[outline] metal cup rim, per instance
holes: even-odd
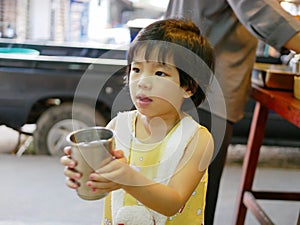
[[[71,145],[73,146],[77,146],[81,144],[80,143],[76,143],[71,140],[72,135],[74,135],[76,133],[83,132],[81,131],[96,130],[106,130],[111,132],[112,136],[108,139],[98,140],[98,142],[104,142],[111,141],[115,135],[114,129],[113,131],[112,129],[100,126],[94,126],[92,127],[83,128],[76,130],[75,130],[69,133],[66,137],[67,142]],[[97,145],[97,143],[94,144]]]

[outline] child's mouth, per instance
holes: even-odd
[[[137,101],[140,106],[146,106],[150,104],[153,100],[150,98],[144,95],[140,95],[138,96],[137,97]]]

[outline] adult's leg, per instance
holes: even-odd
[[[211,114],[205,110],[199,109],[198,111],[200,123],[205,126],[210,130],[212,134],[214,139],[215,147],[213,159],[209,167],[208,172],[208,184],[206,200],[205,215],[205,225],[213,225],[215,211],[217,203],[220,182],[223,170],[225,164],[228,146],[231,140],[233,128],[233,123],[222,118]]]

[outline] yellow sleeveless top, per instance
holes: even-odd
[[[135,128],[134,126],[135,122],[135,118],[133,118],[132,123],[132,128],[133,133],[129,151],[128,161],[131,166],[139,171],[143,174],[148,178],[155,177],[157,172],[160,161],[165,150],[168,142],[170,138],[179,125],[177,124],[161,142],[153,144],[144,144],[140,142],[134,138]],[[204,224],[204,215],[205,201],[207,186],[207,182],[208,176],[207,171],[204,176],[192,194],[187,202],[179,212],[172,216],[167,218],[165,225],[200,224]],[[111,205],[112,200],[111,193],[105,199],[103,225],[112,225],[112,203]],[[141,205],[137,200],[130,195],[125,193],[123,205],[126,206],[130,206]],[[197,129],[201,129],[200,124]]]

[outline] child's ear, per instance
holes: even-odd
[[[194,93],[190,90],[185,90],[184,95],[183,97],[186,98],[190,98]]]

